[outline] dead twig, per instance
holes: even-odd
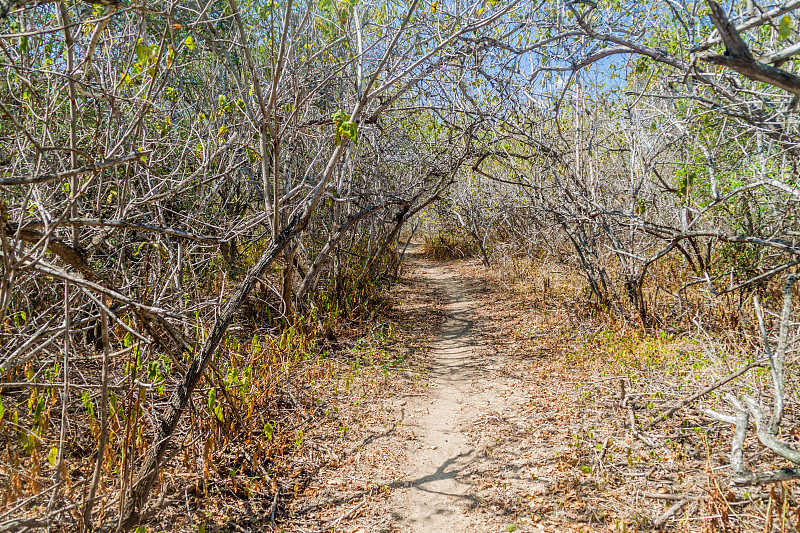
[[[665,493],[667,494],[651,493],[644,492],[640,494],[645,498],[665,500],[672,501],[695,501],[701,498],[698,496],[688,496],[684,494],[673,494]]]
[[[324,532],[334,528],[342,521],[352,516],[365,505],[369,501],[369,497],[373,494],[371,490],[364,498],[360,503],[348,510],[336,518],[332,520],[320,529],[313,532],[314,533],[324,533]]]
[[[695,401],[701,397],[709,393],[735,379],[751,369],[766,366],[768,362],[762,361],[758,361],[749,364],[737,371],[719,380],[695,394],[682,400],[666,411],[655,418],[647,424],[643,426],[644,431],[650,429],[670,417],[676,412],[687,405]]]
[[[681,510],[690,500],[688,499],[682,499],[673,505],[654,522],[654,526],[657,528],[664,526],[668,520]]]

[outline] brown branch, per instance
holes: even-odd
[[[132,299],[114,289],[70,274],[56,266],[40,260],[29,260],[22,264],[25,267],[31,268],[46,275],[59,279],[65,280],[80,286],[87,288],[104,295],[114,300],[127,304],[148,314],[155,317],[166,316],[177,319],[182,319],[182,316],[166,309],[146,305]]]
[[[215,237],[190,233],[172,228],[137,223],[114,219],[101,219],[78,218],[64,220],[62,225],[69,226],[102,227],[110,227],[124,229],[130,229],[166,235],[209,244],[221,244],[227,242],[223,239]],[[35,221],[22,224],[22,231],[44,227],[44,223],[39,221]],[[17,226],[13,223],[9,225],[12,231],[16,232]]]
[[[101,170],[137,160],[138,159],[149,155],[150,151],[142,151],[116,158],[107,160],[62,172],[54,173],[42,174],[38,176],[26,178],[8,178],[0,180],[0,186],[25,185],[32,184],[45,183]]]
[[[660,528],[665,525],[667,521],[680,511],[690,500],[688,499],[682,499],[676,503],[672,506],[656,520],[655,520],[653,524],[655,528]]]
[[[56,255],[67,264],[83,275],[86,279],[99,282],[108,285],[108,280],[94,270],[89,264],[81,251],[68,245],[58,238],[50,236],[49,237],[38,231],[30,229],[21,229],[17,230],[12,224],[6,224],[5,233],[9,235],[18,235],[21,240],[34,244],[44,241],[46,251],[50,252]]]
[[[34,6],[55,2],[55,0],[0,0],[0,20],[5,19],[9,14],[13,10],[31,5]],[[118,0],[83,0],[84,3],[92,5],[96,5],[119,8],[124,7],[124,3]]]
[[[781,15],[792,11],[800,7],[800,0],[793,0],[765,13],[760,17],[751,19],[735,27],[736,31],[740,32],[769,23]],[[722,42],[721,38],[718,37],[707,40],[706,42],[691,49],[691,52],[695,53],[705,51]]]
[[[725,54],[702,53],[697,55],[700,60],[723,66],[735,71],[752,80],[769,84],[778,87],[795,94],[800,95],[800,76],[791,73],[776,67],[759,62],[754,57],[736,28],[730,21],[721,6],[716,1],[710,0],[708,3],[711,9],[711,19],[717,29],[726,48]]]
[[[766,472],[753,473],[747,476],[738,477],[734,478],[734,483],[748,485],[763,485],[796,479],[800,479],[800,468],[782,468],[777,470]]]

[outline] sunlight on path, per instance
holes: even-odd
[[[428,398],[415,403],[415,410],[420,410],[415,421],[409,424],[416,437],[409,455],[409,476],[405,481],[411,486],[396,493],[397,503],[405,512],[407,525],[415,532],[467,532],[472,524],[465,514],[465,508],[470,502],[467,495],[469,486],[462,477],[474,454],[459,428],[466,418],[465,408],[475,352],[471,335],[471,309],[475,302],[467,300],[466,292],[458,284],[454,277],[441,266],[426,268],[426,275],[437,283],[447,298],[447,319],[432,345],[431,387]]]

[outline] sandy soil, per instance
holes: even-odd
[[[408,404],[406,411],[421,413],[406,425],[412,429],[414,437],[408,452],[408,475],[403,481],[407,486],[394,492],[391,502],[396,506],[402,530],[416,532],[452,532],[472,530],[472,521],[467,515],[469,488],[465,474],[475,457],[475,451],[461,427],[474,415],[469,401],[470,383],[480,377],[480,366],[475,364],[479,357],[471,331],[474,302],[452,274],[443,267],[427,265],[424,274],[440,288],[445,300],[446,321],[431,346],[432,367],[429,375],[431,385],[426,396]]]

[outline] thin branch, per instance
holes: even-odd
[[[8,178],[0,180],[0,186],[23,185],[45,183],[90,173],[109,168],[125,163],[131,162],[150,155],[150,151],[139,152],[112,159],[106,160],[63,172],[44,174],[30,178]]]

